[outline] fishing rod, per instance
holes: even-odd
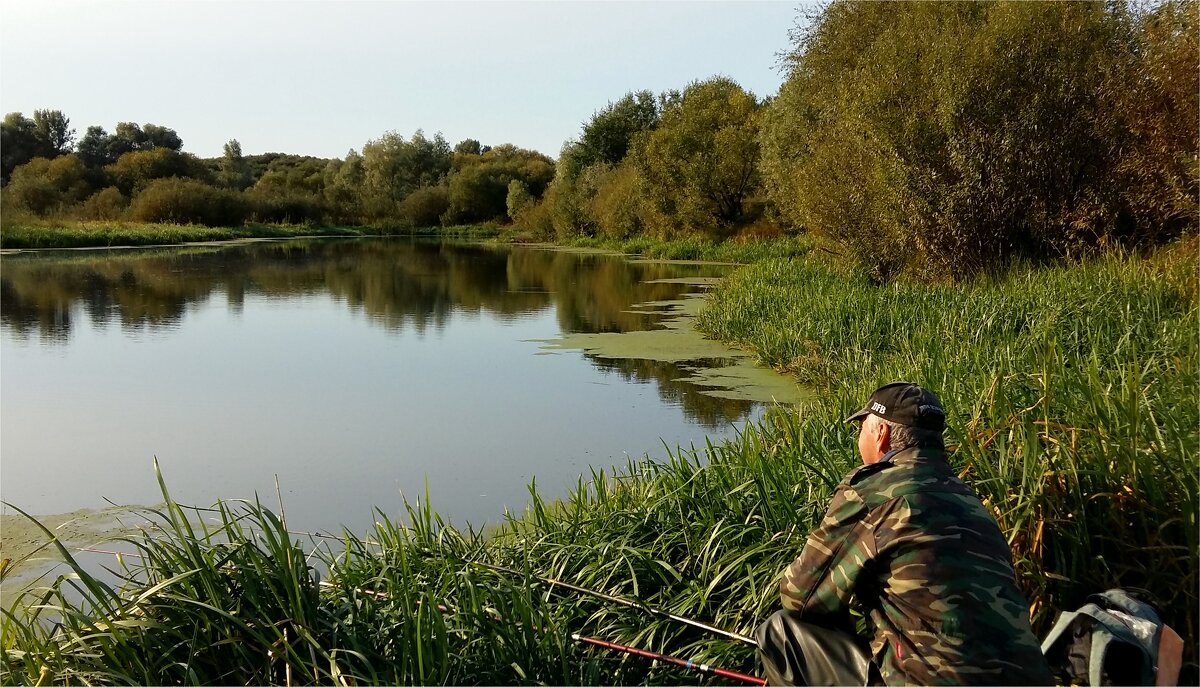
[[[690,659],[684,659],[632,647],[591,637],[583,636],[577,633],[572,633],[571,638],[578,642],[600,647],[670,664],[690,670],[715,674],[722,677],[755,685],[767,685],[767,680],[755,676],[696,662]]]
[[[571,633],[570,637],[573,641],[669,664],[689,670],[713,674],[725,678],[759,686],[766,685],[767,681],[755,676],[691,660],[663,654],[576,633]],[[383,592],[354,588],[354,590],[377,599],[390,599],[390,595]],[[434,605],[441,613],[452,613],[455,611],[442,603]],[[334,584],[321,580],[320,587],[335,588]],[[493,612],[493,618],[498,622],[503,622],[505,618]],[[542,628],[534,626],[535,631],[541,632]],[[419,606],[422,600],[417,600]]]
[[[686,669],[715,675],[753,685],[767,685],[766,680],[755,676],[691,660],[663,654],[576,633],[569,635],[573,641],[665,663]],[[551,586],[558,586],[593,595],[619,604],[638,608],[702,629],[758,646],[752,639],[716,628],[707,624],[646,606],[633,601],[591,590],[548,578],[534,577],[538,580]],[[78,550],[117,556],[126,555],[142,557],[138,552],[127,553],[80,546]],[[354,587],[354,591],[378,599],[386,600],[391,598],[388,593]],[[520,574],[514,570],[494,565],[476,562],[480,566],[500,571]],[[335,590],[338,586],[326,580],[319,580],[318,586]],[[442,614],[455,612],[449,607],[440,603],[435,606]],[[503,621],[503,617],[496,615],[496,621]]]
[[[714,634],[738,641],[751,646],[758,647],[757,641],[750,637],[732,632],[703,622],[682,616],[649,606],[644,603],[620,597],[589,589],[551,578],[529,574],[528,576],[551,587],[559,587],[628,607],[640,609],[657,616],[669,619]],[[527,574],[505,567],[471,560],[470,563],[492,570],[520,576]]]

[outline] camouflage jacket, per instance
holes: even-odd
[[[1051,675],[1029,623],[1027,603],[1015,583],[1010,550],[996,523],[971,489],[954,476],[940,449],[900,450],[888,460],[854,469],[837,488],[826,516],[808,539],[800,555],[787,569],[780,584],[783,607],[798,612],[802,621],[854,632],[851,606],[867,616],[871,629],[870,650],[886,684],[1051,684]]]

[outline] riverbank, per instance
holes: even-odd
[[[145,560],[125,559],[141,582],[121,596],[92,583],[84,586],[100,614],[66,611],[59,634],[25,616],[5,616],[1,682],[38,681],[420,683],[676,684],[692,677],[675,668],[593,651],[570,640],[573,631],[746,672],[755,670],[752,649],[629,609],[550,594],[530,576],[543,575],[626,597],[747,635],[777,604],[777,577],[819,520],[837,480],[856,463],[854,436],[841,421],[881,382],[908,377],[936,389],[948,408],[952,462],[981,495],[1007,535],[1038,632],[1044,632],[1056,611],[1076,608],[1087,594],[1118,584],[1146,587],[1160,599],[1166,619],[1193,648],[1196,642],[1198,405],[1196,244],[1195,240],[1148,257],[1114,257],[1061,267],[1019,267],[957,287],[896,284],[879,288],[814,256],[766,259],[739,269],[716,289],[698,316],[700,329],[753,350],[761,360],[817,386],[821,393],[797,412],[775,415],[733,441],[594,473],[567,498],[548,504],[534,495],[529,509],[484,535],[448,527],[425,499],[412,507],[408,528],[388,522],[335,543],[302,542],[267,508],[221,509],[210,532],[197,531],[171,499],[157,517],[163,530],[141,543]],[[45,615],[73,605],[67,593],[50,591]],[[481,561],[522,571],[499,575],[468,562]]]
[[[187,243],[230,241],[239,239],[356,236],[374,235],[373,231],[363,227],[324,227],[300,225],[249,225],[238,227],[211,227],[200,225],[155,224],[116,222],[47,222],[5,225],[0,233],[0,249],[47,249],[171,245]]]
[[[486,224],[412,229],[392,227],[330,226],[295,224],[251,224],[235,227],[212,227],[195,224],[173,224],[108,221],[37,220],[5,223],[0,231],[0,249],[49,249],[155,246],[253,239],[317,238],[380,236],[417,236],[462,239],[486,239],[496,237],[499,233],[497,226]]]
[[[210,227],[202,225],[159,224],[112,221],[37,220],[5,223],[0,232],[0,249],[44,249],[173,245],[185,243],[219,242],[244,239],[268,239],[314,237],[403,236],[450,239],[494,240],[504,243],[514,242],[515,237],[506,234],[502,227],[491,223],[425,228],[298,225],[291,224],[269,225],[261,224],[236,227]],[[781,236],[764,239],[755,238],[720,241],[697,237],[667,240],[636,238],[623,240],[588,237],[576,237],[556,245],[564,247],[615,252],[655,259],[742,263],[750,263],[769,258],[796,257],[810,253],[815,243],[806,236]]]

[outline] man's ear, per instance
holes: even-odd
[[[877,425],[877,442],[882,452],[885,453],[890,449],[890,428],[886,423],[881,421]]]

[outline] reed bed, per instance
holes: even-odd
[[[741,240],[736,238],[722,241],[697,236],[662,240],[643,237],[624,239],[614,239],[599,237],[576,237],[565,242],[568,246],[609,250],[656,259],[705,261],[749,264],[770,258],[787,258],[805,256],[813,250],[815,243],[808,235],[798,235],[758,239]]]
[[[1197,331],[1196,241],[1150,259],[1114,256],[1086,264],[1036,269],[1021,267],[956,288],[895,284],[880,288],[825,268],[797,261],[765,261],[737,272],[712,296],[697,325],[709,334],[752,347],[765,362],[827,390],[821,405],[830,419],[859,406],[871,388],[898,378],[918,381],[937,391],[950,412],[947,432],[955,463],[989,505],[1011,543],[1022,585],[1033,604],[1035,625],[1043,630],[1054,609],[1077,607],[1087,594],[1117,585],[1148,588],[1163,605],[1169,623],[1196,638],[1197,577],[1198,421]]]
[[[73,573],[5,610],[0,683],[671,684],[728,682],[582,646],[569,639],[576,632],[745,672],[756,669],[752,648],[647,613],[549,589],[535,579],[545,575],[747,634],[777,605],[777,577],[821,517],[836,482],[856,463],[854,434],[840,421],[879,383],[907,377],[938,390],[951,413],[948,432],[954,463],[990,506],[1012,545],[1021,583],[1033,602],[1034,623],[1043,631],[1055,610],[1077,607],[1086,594],[1118,584],[1146,587],[1160,599],[1169,622],[1194,646],[1197,598],[1197,314],[1194,252],[1185,251],[1159,259],[1126,258],[1052,269],[1023,269],[958,288],[868,285],[807,260],[770,260],[742,268],[713,293],[700,319],[707,332],[754,348],[765,361],[800,375],[823,390],[817,401],[796,411],[776,411],[729,442],[671,450],[662,461],[643,460],[588,475],[564,498],[548,501],[531,485],[530,506],[483,533],[449,526],[423,498],[398,523],[381,515],[373,531],[317,541],[288,533],[281,517],[258,503],[223,504],[203,513],[176,505],[163,486],[167,507],[145,513],[152,526],[117,570],[123,583],[107,586],[75,564]],[[480,566],[481,562],[519,571],[503,574]]]

